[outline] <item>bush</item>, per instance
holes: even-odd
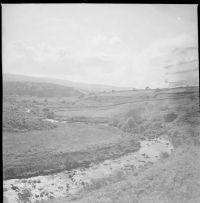
[[[44,107],[43,111],[45,115],[48,119],[54,119],[55,115],[53,114],[55,113],[49,110],[51,109],[45,108]]]
[[[141,133],[145,132],[145,130],[146,130],[144,126],[141,125],[139,129],[140,134]]]
[[[195,98],[194,94],[193,96],[192,94],[189,98],[191,98],[189,99],[193,101]]]
[[[109,122],[110,127],[111,126],[118,127],[119,123],[119,120],[115,118],[113,119]]]
[[[35,104],[42,104],[40,102],[33,100],[32,103]]]
[[[54,119],[55,115],[54,116],[54,112],[49,112],[51,111],[47,112],[47,115],[46,115],[48,119]]]
[[[47,108],[43,108],[43,112],[49,112],[49,109]]]
[[[78,97],[80,99],[84,98],[84,95],[83,94]]]
[[[165,111],[169,109],[169,108],[166,104],[164,107],[163,105],[160,109],[161,111]]]
[[[18,198],[19,202],[26,203],[26,202],[30,202],[30,198],[32,197],[32,194],[30,190],[29,189],[26,189],[22,190],[21,194],[19,191],[18,196]]]
[[[162,123],[160,122],[156,122],[153,124],[153,128],[156,130],[163,128],[162,127]]]
[[[166,122],[172,122],[177,118],[177,114],[176,114],[172,112],[173,113],[169,113],[164,116],[165,123]]]
[[[169,153],[167,152],[161,152],[160,156],[163,160],[164,159],[169,157]]]
[[[130,118],[134,119],[135,122],[140,123],[141,123],[142,120],[143,122],[142,112],[143,114],[144,109],[139,108],[135,108],[130,110],[126,113],[125,118]]]
[[[4,131],[15,132],[17,131],[38,130],[48,129],[56,127],[56,125],[55,124],[44,121],[37,116],[35,116],[32,112],[31,114],[27,114],[24,110],[16,106],[12,107],[6,107],[4,108],[3,117],[3,127]],[[50,112],[49,114],[49,118],[53,118],[54,115]],[[45,114],[46,116],[48,115],[46,114]]]
[[[137,128],[137,125],[134,120],[133,120],[130,116],[122,126],[122,130],[126,132],[135,132]]]

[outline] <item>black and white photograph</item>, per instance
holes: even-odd
[[[2,143],[3,203],[200,203],[200,120],[199,97],[198,4],[160,4],[74,3],[29,3],[4,3],[2,7],[2,115]]]

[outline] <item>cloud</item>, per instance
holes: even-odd
[[[196,39],[184,34],[170,39],[157,40],[144,50],[140,53],[133,56],[133,61],[134,67],[131,72],[134,76],[135,83],[142,87],[145,84],[154,88],[159,87],[166,87],[166,69],[165,67],[171,64],[177,63],[179,64],[188,62],[192,60],[198,61],[198,50],[199,49],[195,48],[197,44]],[[184,66],[179,66],[177,71],[181,71]],[[187,67],[187,70],[195,67]],[[181,76],[177,76],[177,80],[179,80]],[[167,77],[169,81],[171,77]],[[176,50],[176,54],[173,52]]]
[[[95,36],[92,38],[92,40],[93,44],[97,46],[102,45],[108,45],[106,46],[114,45],[121,42],[120,37],[116,35],[107,35],[99,34]]]
[[[19,41],[12,42],[4,46],[3,57],[3,63],[4,71],[14,73],[34,75],[54,76],[58,76],[68,80],[71,79],[82,82],[108,84],[122,86],[130,86],[138,88],[144,88],[145,86],[149,86],[153,88],[166,86],[166,66],[176,63],[184,63],[187,61],[196,60],[196,41],[188,35],[181,35],[174,38],[170,38],[156,41],[141,52],[131,52],[131,49],[124,48],[122,40],[116,35],[105,35],[96,35],[91,42],[85,49],[75,51],[66,46],[58,46],[42,43],[33,45]],[[170,82],[169,73],[167,78]]]
[[[21,74],[32,73],[51,75],[57,74],[70,75],[78,75],[97,74],[101,74],[101,73],[105,74],[109,73],[113,71],[113,66],[112,61],[97,54],[85,55],[69,54],[68,50],[63,47],[56,47],[48,46],[44,44],[32,46],[21,42],[14,42],[8,46],[4,54],[10,55],[9,60],[4,61],[4,69],[9,71],[20,72]],[[8,59],[8,56],[3,58]]]
[[[173,6],[167,5],[137,5],[131,6],[121,5],[117,6],[111,5],[107,7],[80,5],[52,6],[28,6],[24,5],[20,6],[4,6],[3,25],[3,68],[5,72],[18,73],[30,75],[41,75],[54,77],[56,75],[63,78],[83,81],[91,83],[104,83],[114,85],[133,86],[141,88],[148,86],[154,87],[165,85],[165,66],[172,64],[178,64],[195,59],[195,55],[190,51],[186,51],[186,48],[197,46],[197,27],[196,6],[180,5]],[[186,54],[180,52],[180,50],[188,52]]]

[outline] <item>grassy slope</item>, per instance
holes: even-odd
[[[155,137],[166,134],[176,147],[180,147],[185,143],[190,144],[199,143],[199,138],[197,134],[199,129],[195,129],[193,125],[199,126],[199,117],[197,111],[197,93],[198,89],[191,89],[176,89],[171,91],[167,90],[159,92],[150,91],[130,92],[119,92],[100,94],[95,98],[88,98],[76,99],[72,102],[67,99],[63,102],[64,98],[60,100],[55,99],[49,100],[46,105],[44,102],[37,102],[37,108],[42,109],[47,107],[54,112],[56,118],[72,119],[72,122],[82,119],[84,124],[76,123],[60,125],[56,128],[50,130],[44,129],[41,131],[31,131],[24,133],[13,133],[3,132],[3,148],[4,178],[24,177],[32,175],[38,175],[50,173],[65,169],[83,166],[87,166],[91,162],[97,162],[105,159],[112,158],[137,149],[138,148],[137,141],[140,137]],[[102,197],[112,202],[121,202],[127,196],[127,201],[131,202],[134,198],[130,195],[135,191],[120,187],[122,183],[118,183],[120,188],[116,191],[114,190],[115,186],[110,185],[111,189],[110,193],[103,192]],[[97,123],[101,123],[103,118],[110,126],[102,126]],[[169,168],[177,162],[169,158]],[[96,193],[91,196],[93,202],[98,202],[96,198]],[[168,118],[167,115],[171,115],[171,113],[177,114],[175,118]],[[136,136],[124,136],[124,131]],[[181,159],[181,151],[175,160]],[[116,119],[118,125],[114,124],[115,128],[111,127]],[[177,164],[173,171],[179,170]],[[190,93],[186,93],[177,94],[177,92],[186,92]],[[171,177],[173,173],[169,172],[168,176]],[[193,155],[190,149],[187,153]],[[194,167],[199,168],[192,165],[191,174]],[[189,160],[188,163],[183,163],[182,167],[185,164],[189,165]],[[197,152],[196,158],[200,158]],[[127,180],[123,183],[127,186]],[[136,199],[140,198],[136,193]],[[147,199],[152,196],[151,192]],[[91,107],[91,102],[95,107]],[[182,158],[186,152],[183,152]],[[163,181],[166,181],[163,176]],[[104,201],[102,198],[100,202]]]
[[[79,91],[73,88],[49,83],[44,83],[24,82],[10,82],[6,81],[4,82],[3,83],[3,91],[4,95],[23,95],[27,96],[48,97],[70,96],[79,96],[83,94]]]
[[[99,184],[93,185],[88,191],[73,197],[72,196],[72,201],[68,200],[56,200],[51,203],[58,203],[71,202],[76,203],[103,202],[118,203],[128,202],[137,203],[161,203],[176,203],[189,202],[193,203],[200,202],[200,152],[199,148],[200,144],[200,115],[198,111],[198,92],[194,93],[191,92],[186,94],[182,93],[183,98],[165,99],[172,95],[162,94],[156,96],[159,98],[165,98],[164,100],[148,102],[143,102],[137,105],[126,105],[122,111],[115,109],[115,113],[118,112],[118,117],[113,116],[113,119],[118,119],[123,123],[127,118],[131,117],[136,120],[139,119],[144,119],[145,115],[147,119],[140,123],[130,131],[132,132],[139,126],[144,126],[145,130],[143,132],[139,132],[139,137],[142,136],[155,137],[161,134],[167,136],[172,142],[176,149],[174,153],[170,157],[161,159],[161,160],[153,165],[150,165],[133,172],[124,178],[123,177],[115,183],[108,183],[109,181],[102,183],[99,190]],[[143,111],[138,110],[141,104]],[[176,117],[171,116],[171,113],[176,114]],[[120,129],[120,124],[116,126]],[[166,94],[170,94],[169,90]]]
[[[130,151],[134,151],[139,147],[136,140],[132,139],[132,141],[128,138],[123,140],[117,129],[110,129],[106,126],[102,126],[79,124],[68,124],[51,130],[38,131],[22,133],[4,133],[3,138],[3,152],[4,178],[6,179],[20,177],[28,177],[34,175],[48,174],[48,173],[61,171],[61,170],[74,168],[82,166],[88,166],[91,161],[95,162],[116,156],[119,156]]]
[[[98,190],[96,190],[85,195],[80,199],[76,199],[69,202],[78,203],[87,203],[91,202],[100,203],[120,203],[124,202],[131,203],[161,203],[159,202],[168,203],[182,203],[186,202],[195,203],[200,202],[200,157],[200,151],[199,146],[197,147],[190,146],[185,148],[180,146],[173,155],[169,157],[159,161],[149,168],[145,169],[139,173],[135,173],[128,176],[123,180],[119,182],[112,184],[106,186]],[[68,201],[58,200],[51,203],[63,203]]]

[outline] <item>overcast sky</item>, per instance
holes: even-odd
[[[197,7],[196,5],[161,5],[113,4],[50,4],[46,5],[42,4],[16,4],[14,5],[3,5],[2,33],[3,49],[3,72],[35,76],[41,76],[58,78],[80,82],[134,87],[141,88],[146,86],[157,87],[165,87],[166,66],[173,57],[173,50],[184,50],[192,47],[196,50],[189,54],[190,60],[197,59]]]

